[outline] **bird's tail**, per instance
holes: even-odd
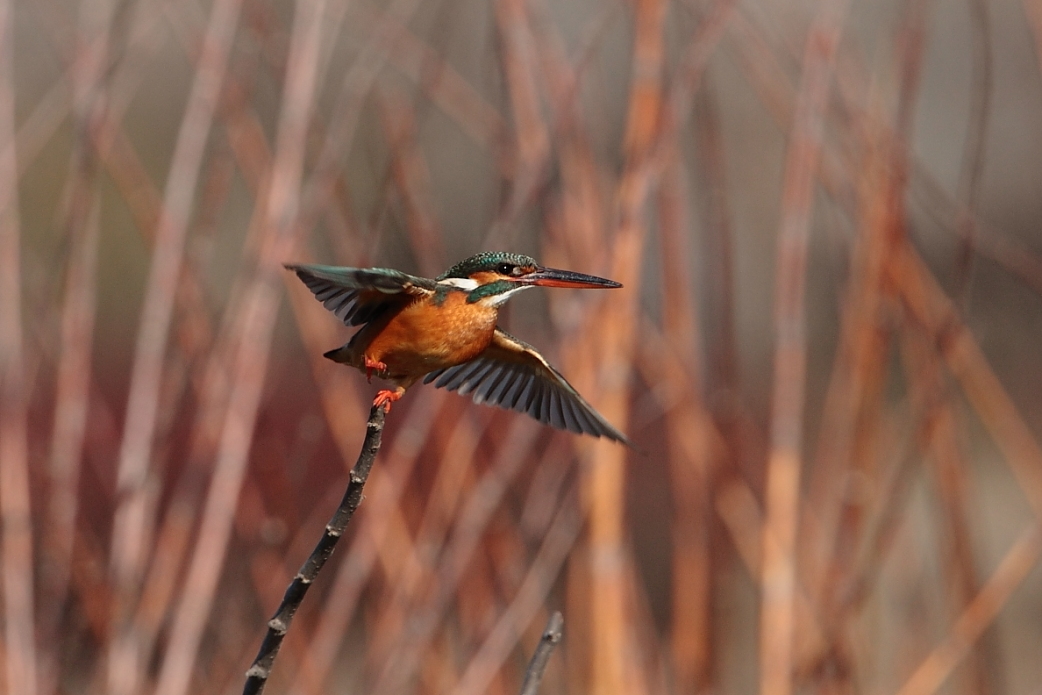
[[[348,346],[345,345],[338,348],[328,351],[323,354],[323,357],[339,363],[350,364],[350,354],[348,350]]]

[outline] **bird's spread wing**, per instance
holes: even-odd
[[[491,344],[476,358],[463,364],[429,373],[424,379],[424,383],[434,382],[436,387],[457,391],[462,395],[470,393],[475,401],[523,412],[545,424],[574,432],[606,437],[629,445],[629,440],[594,410],[565,379],[532,347],[497,328]]]
[[[322,304],[350,327],[368,323],[389,307],[431,294],[436,288],[435,280],[409,275],[393,269],[368,269],[319,265],[287,264],[286,268],[295,272]]]

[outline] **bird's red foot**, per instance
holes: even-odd
[[[371,359],[367,355],[363,355],[365,370],[367,378],[367,381],[371,383],[371,380],[374,373],[378,375],[386,371],[387,365],[380,361]]]
[[[384,389],[379,391],[373,401],[373,405],[377,407],[382,407],[386,413],[390,411],[392,403],[400,399],[403,393],[403,390],[395,390],[393,391]]]

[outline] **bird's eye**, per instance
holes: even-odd
[[[496,270],[499,274],[506,275],[516,275],[517,266],[507,263],[502,263],[497,266]]]

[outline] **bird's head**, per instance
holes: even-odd
[[[532,257],[506,252],[486,252],[475,255],[460,262],[437,278],[438,283],[469,291],[468,301],[472,303],[481,302],[498,307],[514,294],[522,290],[536,286],[575,288],[617,288],[623,286],[618,282],[590,275],[540,266]]]

